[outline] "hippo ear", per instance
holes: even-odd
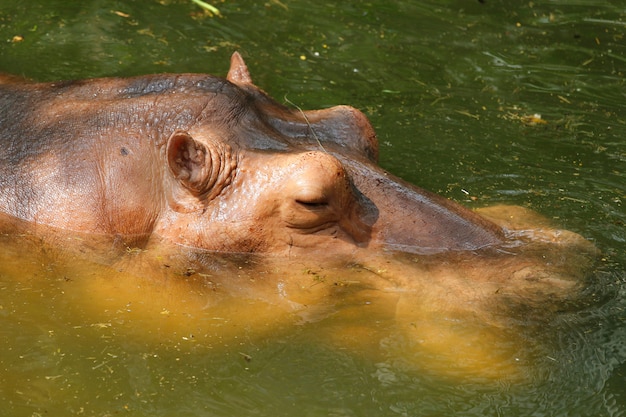
[[[177,180],[184,185],[184,187],[196,194],[201,193],[206,184],[206,180],[210,169],[210,161],[207,161],[207,149],[203,144],[197,141],[185,131],[177,131],[168,139],[167,146],[167,159],[170,171]]]
[[[238,52],[234,52],[231,57],[230,68],[227,76],[227,80],[235,84],[252,84],[252,80],[247,67],[242,57]]]

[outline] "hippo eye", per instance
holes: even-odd
[[[336,211],[331,207],[333,206],[330,199],[322,193],[312,193],[302,192],[292,200],[291,209],[286,212],[285,219],[290,226],[300,229],[308,229],[320,227],[336,220]]]
[[[320,197],[321,198],[312,199],[300,198],[296,198],[295,202],[300,205],[310,209],[318,209],[328,207],[329,203],[327,199]]]

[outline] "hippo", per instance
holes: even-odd
[[[234,52],[226,78],[200,74],[165,74],[131,77],[38,83],[7,75],[0,78],[0,231],[5,238],[34,237],[35,247],[70,246],[68,235],[80,236],[71,243],[76,253],[113,253],[112,274],[131,270],[130,263],[139,264],[137,275],[147,274],[144,265],[129,254],[152,252],[158,274],[178,268],[178,276],[196,276],[195,283],[212,295],[218,287],[238,294],[265,294],[266,298],[315,317],[305,306],[328,303],[320,300],[365,294],[386,302],[408,333],[415,332],[415,316],[462,317],[468,314],[492,324],[513,306],[523,306],[523,312],[540,310],[579,291],[596,252],[592,244],[575,233],[554,229],[543,219],[525,209],[510,207],[487,208],[477,212],[399,179],[377,165],[379,150],[375,131],[363,112],[347,105],[309,111],[283,106],[255,85],[241,54]],[[215,272],[225,259],[233,260],[235,266],[216,284]],[[257,271],[241,279],[242,265]],[[102,292],[110,281],[97,281]],[[338,271],[339,278],[329,278],[329,271]],[[442,345],[435,343],[433,350],[439,353]]]
[[[240,53],[234,53],[226,80],[208,75],[155,75],[124,79],[101,79],[40,84],[5,78],[0,87],[0,212],[19,219],[64,230],[115,237],[129,246],[145,246],[154,235],[180,245],[218,252],[289,254],[306,253],[313,248],[328,252],[350,252],[355,248],[394,248],[418,253],[477,249],[501,244],[505,238],[501,228],[457,204],[403,182],[377,166],[378,146],[375,132],[364,114],[352,107],[342,106],[308,112],[284,107],[254,85]]]

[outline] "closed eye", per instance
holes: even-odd
[[[310,209],[318,209],[327,207],[330,204],[325,200],[316,201],[314,200],[310,201],[298,199],[296,199],[295,202],[300,205]]]

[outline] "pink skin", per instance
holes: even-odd
[[[298,149],[269,154],[241,147],[235,151],[228,150],[231,167],[229,173],[236,172],[233,181],[218,198],[206,197],[201,201],[190,197],[188,192],[169,199],[173,211],[162,215],[154,233],[187,246],[227,252],[262,252],[274,254],[305,254],[314,249],[336,253],[352,253],[358,248],[380,249],[384,247],[417,253],[453,250],[472,250],[501,243],[504,236],[498,227],[460,206],[399,180],[376,166],[378,148],[374,131],[364,115],[353,107],[339,106],[324,110],[303,112],[287,109],[270,99],[252,84],[246,67],[239,55],[234,53],[228,78],[251,98],[249,105],[263,117],[264,129],[269,126],[294,139]],[[185,184],[183,178],[201,176],[202,165],[181,174],[173,160],[182,160],[171,138],[168,145],[170,168],[177,182]],[[191,129],[188,138],[193,149],[212,146],[216,132],[214,127],[209,131]],[[180,189],[180,184],[173,183],[169,189]],[[194,167],[189,161],[180,165]],[[183,209],[188,204],[197,208]],[[207,155],[212,152],[199,151]]]
[[[143,246],[153,239],[210,251],[304,255],[315,249],[326,253],[349,254],[358,249],[380,250],[383,246],[415,253],[474,249],[500,244],[504,237],[498,227],[458,205],[399,180],[376,166],[378,147],[374,131],[363,113],[348,106],[305,112],[283,107],[253,85],[242,57],[235,52],[227,79],[192,74],[92,80],[53,84],[33,84],[9,78],[0,87],[0,102],[7,103],[1,117],[8,121],[0,131],[3,142],[20,143],[0,158],[0,173],[5,180],[0,189],[0,212],[34,223],[84,233],[114,236],[129,246]]]
[[[172,296],[171,288],[161,294],[174,304],[189,297],[189,281],[178,279],[182,268],[224,272],[206,280],[198,273],[199,286],[205,291],[199,300],[198,309],[214,298],[216,287],[237,297],[256,297],[289,306],[333,305],[338,297],[364,295],[355,305],[387,305],[408,333],[423,336],[434,317],[431,335],[437,341],[430,346],[437,355],[448,342],[455,348],[466,336],[436,324],[454,317],[469,316],[507,326],[497,318],[502,309],[521,304],[538,311],[578,290],[595,252],[593,245],[571,232],[553,231],[521,209],[494,209],[481,216],[453,202],[411,185],[378,167],[378,145],[375,132],[364,114],[348,105],[313,111],[286,108],[255,87],[240,54],[233,54],[227,79],[198,74],[156,75],[124,79],[111,78],[46,84],[30,83],[14,77],[0,77],[0,236],[35,237],[33,253],[47,255],[49,247],[76,250],[93,261],[110,265],[89,295],[104,287],[100,300],[116,299],[121,287],[136,292],[137,299],[147,299],[143,284],[112,285],[110,277],[122,270],[153,281],[170,271],[172,279],[161,280],[165,286],[181,284],[181,297]],[[369,328],[353,343],[375,341]],[[147,317],[158,317],[163,304],[155,302]],[[426,330],[414,327],[416,317],[426,318]],[[255,267],[241,272],[241,257]],[[68,239],[68,231],[76,232],[81,239]],[[148,249],[139,257],[132,248]],[[250,309],[246,314],[256,319],[259,313]],[[29,261],[30,268],[44,263]],[[79,248],[65,248],[73,242]],[[125,295],[117,300],[129,303]],[[480,331],[475,341],[482,342]]]
[[[378,144],[370,123],[359,110],[346,106],[306,112],[281,106],[253,84],[241,55],[234,53],[227,79],[195,74],[150,76],[125,79],[101,79],[51,84],[33,84],[7,77],[0,85],[0,121],[7,120],[0,130],[0,138],[8,145],[0,156],[0,212],[34,223],[77,232],[113,236],[128,246],[142,246],[157,240],[210,251],[302,255],[314,250],[324,253],[350,254],[357,250],[379,251],[382,247],[414,253],[475,250],[504,243],[504,234],[498,226],[454,203],[395,178],[377,166]]]

